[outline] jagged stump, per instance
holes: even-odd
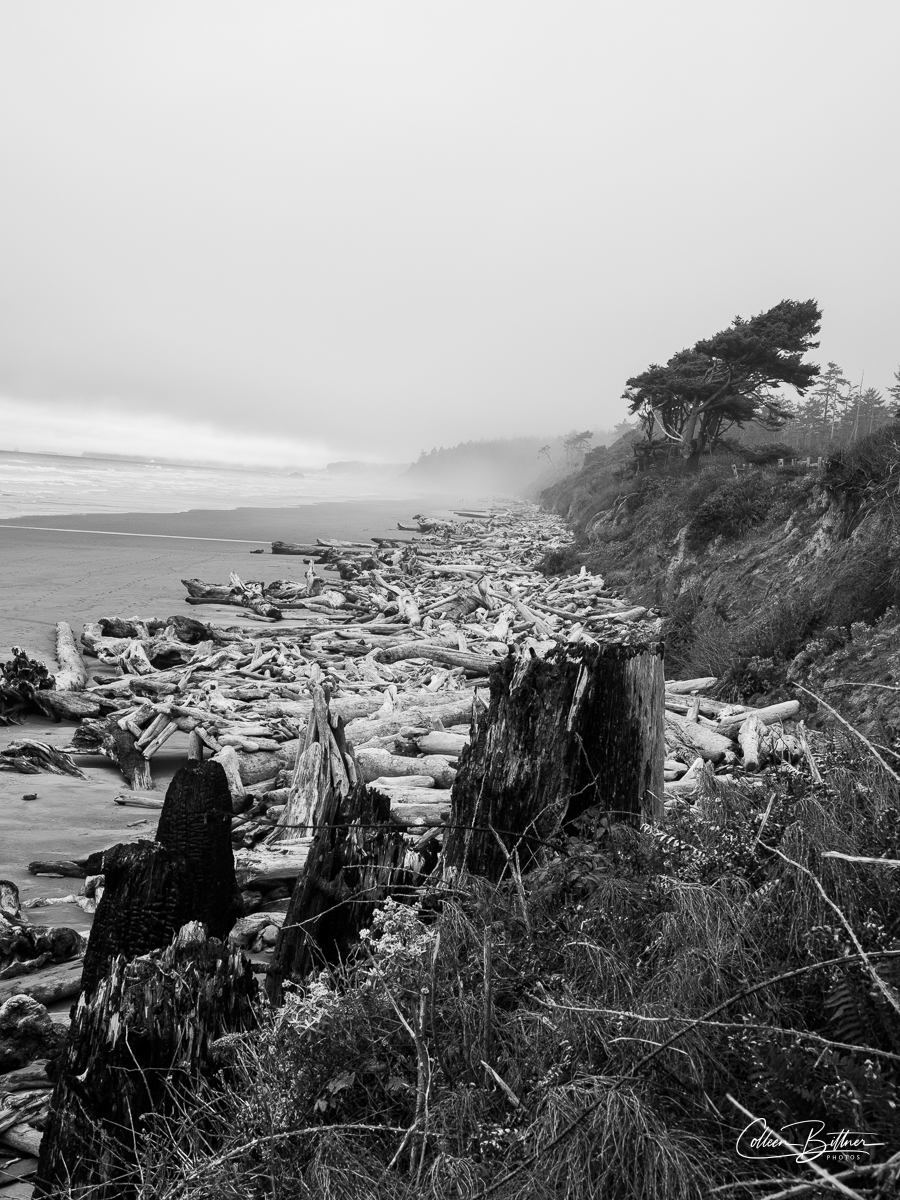
[[[545,658],[527,654],[507,659],[491,673],[489,710],[476,715],[471,744],[462,753],[452,791],[451,821],[443,853],[444,875],[451,879],[461,870],[499,880],[514,849],[526,866],[542,844],[565,822],[598,805],[614,820],[634,823],[661,815],[664,792],[664,680],[662,643],[578,644],[557,647]]]
[[[256,987],[250,962],[215,939],[207,939],[201,924],[186,924],[167,948],[130,960],[119,954],[91,997],[83,995],[77,1007],[52,1098],[47,1127],[42,1141],[35,1197],[90,1196],[92,1200],[126,1200],[136,1194],[137,1168],[148,1114],[177,1117],[181,1104],[195,1096],[199,1082],[215,1070],[207,1048],[218,1037],[252,1028]]]

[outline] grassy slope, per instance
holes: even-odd
[[[546,503],[572,520],[580,534],[578,555],[634,600],[659,605],[666,614],[667,650],[671,671],[685,677],[714,674],[722,678],[721,693],[729,698],[780,697],[793,680],[828,678],[830,653],[840,651],[844,663],[860,659],[852,644],[864,642],[873,651],[876,622],[881,630],[880,653],[867,657],[867,680],[890,683],[897,665],[889,653],[887,632],[896,626],[894,607],[900,600],[900,509],[895,482],[900,466],[900,426],[891,425],[830,461],[821,473],[762,468],[734,471],[737,459],[714,460],[696,477],[666,469],[635,476],[617,471],[613,450],[543,496]]]

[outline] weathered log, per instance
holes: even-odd
[[[79,691],[65,691],[47,690],[35,693],[34,703],[47,715],[57,722],[63,719],[72,720],[80,720],[86,717],[98,717],[103,709],[98,697]]]
[[[426,754],[443,754],[453,756],[458,756],[470,740],[468,736],[442,731],[432,731],[415,739],[420,751]]]
[[[316,544],[303,544],[274,540],[271,544],[271,553],[278,555],[298,555],[318,559],[323,555],[324,546]]]
[[[718,726],[718,733],[729,738],[735,736],[743,722],[753,715],[766,725],[797,716],[800,708],[799,701],[792,700],[722,718]]]
[[[733,749],[733,741],[695,721],[690,722],[679,716],[666,711],[665,716],[666,739],[679,749],[690,753],[692,758],[698,754],[708,761],[718,763],[724,760],[726,754]]]
[[[755,714],[751,714],[741,725],[738,731],[738,741],[742,751],[744,769],[750,773],[759,770],[762,760],[763,742],[766,726]]]
[[[66,1031],[53,1021],[46,1007],[33,997],[22,994],[15,994],[0,1003],[0,1073],[25,1066],[37,1058],[53,1058],[60,1052]]]
[[[66,1194],[90,1195],[93,1200],[127,1200],[137,1194],[139,1178],[137,1165],[148,1114],[173,1115],[196,1093],[200,1081],[216,1069],[209,1055],[209,1043],[226,1034],[246,1031],[254,1026],[253,1005],[256,989],[249,961],[217,940],[207,938],[199,922],[185,925],[167,948],[132,960],[120,955],[91,1000],[85,994],[77,1006],[50,1107],[50,1114],[41,1147],[35,1197],[50,1197],[65,1189]]]
[[[204,922],[211,937],[224,939],[243,909],[236,881],[231,836],[232,802],[225,773],[219,763],[210,761],[205,763],[190,762],[179,769],[169,786],[156,832],[156,842],[184,858],[192,875],[196,898],[192,918]]]
[[[80,959],[45,967],[27,976],[0,982],[0,1004],[15,995],[26,995],[46,1006],[77,996],[80,992],[83,966],[82,960]]]
[[[133,790],[152,790],[153,783],[149,764],[136,745],[136,739],[131,731],[119,727],[114,715],[104,721],[84,720],[73,735],[72,744],[74,749],[84,753],[98,753],[106,756],[119,767],[126,781]]]
[[[82,691],[87,683],[87,674],[70,625],[66,622],[61,621],[56,624],[56,657],[60,668],[55,677],[55,687],[57,692]]]
[[[187,603],[200,604],[206,603],[232,605],[245,608],[265,618],[278,621],[282,616],[281,609],[265,600],[258,592],[249,588],[240,581],[229,586],[207,584],[198,579],[185,579],[181,581],[190,594],[186,597]]]
[[[396,776],[425,774],[431,776],[438,787],[449,787],[456,777],[456,770],[448,764],[446,759],[437,755],[430,755],[418,758],[412,758],[395,755],[384,749],[358,748],[357,753],[363,780],[368,783],[382,776]]]
[[[528,655],[507,659],[492,672],[490,710],[475,720],[471,745],[462,752],[452,794],[451,820],[443,854],[444,872],[449,878],[464,870],[497,880],[507,865],[507,856],[498,844],[498,835],[510,854],[515,848],[525,861],[532,859],[542,840],[552,837],[562,824],[596,805],[621,822],[655,819],[662,811],[664,785],[662,644],[625,642],[599,645],[582,643],[556,648],[544,658]]]
[[[670,680],[665,680],[665,689],[667,693],[676,694],[684,694],[696,691],[701,692],[707,690],[714,685],[718,681],[717,677],[702,677],[698,678],[680,681]]]

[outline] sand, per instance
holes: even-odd
[[[239,609],[220,606],[188,607],[181,578],[198,577],[210,582],[225,582],[232,570],[245,578],[300,578],[305,568],[302,558],[251,553],[277,539],[310,542],[318,536],[352,540],[396,534],[397,520],[407,522],[413,513],[484,504],[484,497],[469,497],[334,502],[273,509],[197,510],[180,513],[57,514],[0,521],[0,654],[4,659],[14,644],[55,667],[54,623],[66,619],[79,636],[83,623],[104,616],[166,616],[177,612],[231,624],[244,623]],[[25,870],[29,861],[79,857],[117,842],[155,834],[157,812],[115,805],[113,797],[127,790],[118,770],[104,764],[104,759],[78,759],[88,779],[0,772],[0,876],[17,883],[23,900],[36,896],[62,896],[79,891],[79,879],[33,877]],[[75,726],[33,717],[25,726],[0,726],[0,747],[24,735],[58,746],[68,745]],[[153,774],[163,796],[165,785],[186,758],[186,737],[176,734],[153,759]],[[77,906],[53,907],[31,910],[32,921],[87,928],[91,921]],[[108,532],[54,532],[60,528]],[[36,792],[37,800],[21,799]]]

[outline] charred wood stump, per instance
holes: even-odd
[[[120,954],[92,997],[83,996],[77,1006],[52,1097],[47,1127],[42,1140],[35,1197],[89,1196],[94,1200],[125,1200],[138,1194],[138,1164],[146,1132],[169,1117],[181,1122],[193,1108],[199,1084],[216,1070],[209,1044],[221,1036],[252,1029],[256,987],[249,962],[214,938],[208,940],[199,922],[185,925],[167,948],[130,960]]]
[[[225,939],[242,910],[239,890],[236,882],[231,834],[232,803],[225,771],[219,763],[194,761],[179,769],[168,788],[157,828],[156,841],[173,853],[183,857],[192,875],[195,903],[191,916],[205,924],[211,937]]]
[[[323,689],[312,685],[313,703],[295,782],[304,791],[293,811],[316,830],[312,848],[293,892],[268,975],[267,991],[272,1002],[280,1001],[284,980],[299,980],[318,968],[339,964],[357,942],[361,930],[369,923],[375,906],[389,896],[406,895],[417,880],[419,860],[410,850],[402,826],[390,820],[390,800],[377,790],[365,787],[352,750],[345,738],[342,719],[329,713]]]
[[[143,840],[130,844],[119,844],[103,852],[101,865],[105,880],[104,892],[97,908],[85,957],[82,984],[84,996],[90,998],[106,975],[114,959],[120,954],[129,959],[166,946],[180,927],[195,917],[197,907],[194,876],[184,857],[158,843]]]
[[[590,808],[599,807],[615,821],[635,823],[661,815],[664,792],[664,675],[661,643],[580,644],[557,647],[545,658],[527,654],[508,658],[491,673],[489,711],[476,713],[471,743],[461,754],[452,793],[450,826],[443,852],[444,875],[451,879],[462,870],[498,880],[515,850],[524,866],[533,859],[545,840]]]

